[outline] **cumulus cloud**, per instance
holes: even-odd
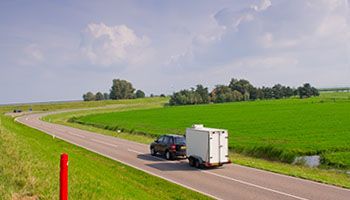
[[[30,65],[30,66],[38,64],[44,61],[44,56],[42,51],[39,45],[34,43],[26,46],[22,49],[22,56],[18,59],[18,63],[21,65]]]
[[[132,64],[138,62],[145,57],[145,54],[150,43],[150,40],[145,36],[138,36],[135,31],[125,25],[113,26],[108,26],[103,23],[98,24],[94,23],[91,23],[87,25],[86,29],[82,31],[82,38],[80,48],[83,55],[85,57],[92,63],[90,64],[98,65],[107,66],[125,63],[126,64]]]
[[[272,5],[271,1],[269,0],[263,0],[259,3],[261,4],[254,4],[250,7],[257,11],[261,11],[265,10]]]
[[[255,4],[252,4],[248,7],[241,10],[235,11],[234,11],[229,8],[225,8],[217,12],[214,16],[215,19],[220,26],[224,26],[226,28],[232,28],[237,29],[238,26],[242,23],[251,21],[255,19],[257,13],[265,10],[269,8],[272,4],[270,0],[263,0]]]
[[[193,66],[208,67],[222,66],[228,63],[234,63],[253,64],[246,61],[250,59],[262,56],[275,58],[263,61],[255,62],[262,65],[284,64],[291,66],[298,64],[309,63],[304,67],[320,64],[317,58],[322,57],[334,58],[334,63],[345,66],[344,60],[347,46],[350,40],[349,11],[348,0],[309,0],[279,1],[261,0],[240,9],[224,8],[213,14],[213,18],[217,24],[217,31],[210,34],[199,34],[193,37],[193,41],[190,47],[185,50],[183,54],[177,56],[171,62],[184,67],[183,68],[189,69]],[[290,59],[283,59],[291,62],[286,62],[282,63],[280,59],[276,59],[280,56],[281,52],[288,52]]]

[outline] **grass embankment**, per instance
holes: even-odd
[[[297,155],[325,155],[329,153],[340,152],[350,152],[349,139],[350,141],[350,101],[326,101],[320,98],[315,98],[306,100],[292,99],[263,101],[200,105],[192,106],[182,106],[122,112],[116,112],[83,116],[74,120],[79,123],[112,130],[124,130],[125,132],[146,134],[155,136],[166,133],[178,133],[183,134],[186,128],[195,123],[204,124],[209,127],[225,128],[229,130],[230,135],[229,142],[229,146],[233,151],[271,160],[278,160],[291,163]],[[330,162],[329,164],[336,162],[335,158]],[[340,155],[346,156],[349,154],[342,154]]]
[[[93,109],[105,107],[107,109],[112,109],[116,107],[125,106],[132,104],[139,104],[143,105],[149,103],[160,103],[158,102],[164,103],[168,101],[168,98],[156,97],[152,98],[147,98],[123,100],[118,100],[90,101],[82,101],[60,102],[36,103],[22,104],[6,105],[0,106],[0,113],[7,112],[12,112],[15,108],[24,111],[28,111],[30,108],[34,111],[51,111],[67,109],[82,109],[93,108]]]
[[[179,199],[207,199],[207,197],[166,181],[107,158],[101,156],[52,137],[46,134],[13,121],[11,117],[7,117],[0,115],[0,122],[0,199],[20,199],[23,197],[32,197],[36,199],[58,199],[59,191],[59,159],[60,153],[65,152],[69,153],[69,197],[72,199]]]
[[[97,128],[92,126],[88,126],[82,125],[78,123],[69,123],[69,122],[81,116],[93,114],[104,114],[112,112],[118,112],[145,109],[159,108],[163,107],[168,102],[169,98],[146,98],[144,99],[128,100],[122,101],[118,105],[114,106],[105,107],[101,107],[89,110],[82,110],[67,112],[60,113],[43,117],[43,120],[50,122],[56,123],[69,126],[86,130],[93,131],[122,138],[139,142],[150,142],[154,140],[154,137],[146,134],[131,134],[128,132],[120,131],[116,128],[111,130],[103,129],[107,127],[103,127]],[[127,102],[125,104],[122,102]]]

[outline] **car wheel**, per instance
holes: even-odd
[[[155,156],[157,153],[154,148],[151,148],[150,151],[152,156]]]
[[[172,155],[169,151],[166,151],[165,156],[166,159],[168,160],[172,160],[173,156]]]

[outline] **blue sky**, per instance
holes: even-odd
[[[348,0],[273,0],[163,1],[0,1],[0,104],[7,103],[81,99],[82,94],[88,91],[109,91],[113,78],[127,79],[133,83],[135,87],[149,94],[171,93],[176,90],[188,88],[200,83],[211,88],[217,84],[227,84],[232,77],[248,79],[257,86],[271,86],[276,83],[292,86],[298,86],[307,81],[318,87],[350,86],[350,17]]]

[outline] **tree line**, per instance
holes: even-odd
[[[187,90],[181,90],[172,94],[170,98],[169,104],[172,105],[204,104],[212,102],[217,103],[240,101],[244,101],[262,99],[276,99],[287,98],[293,96],[299,96],[299,98],[307,98],[313,96],[319,96],[318,90],[314,87],[313,87],[308,83],[306,83],[301,86],[297,88],[292,88],[288,86],[284,86],[280,84],[276,84],[272,87],[256,87],[251,84],[248,80],[242,79],[238,80],[238,79],[233,78],[228,85],[216,85],[213,90],[209,92],[208,88],[202,85],[198,85],[194,88]]]
[[[125,99],[143,98],[145,97],[145,93],[141,90],[137,90],[133,87],[131,83],[125,80],[118,79],[114,79],[109,93],[106,93],[98,92],[95,94],[91,92],[87,92],[86,94],[83,94],[83,100],[86,101],[96,101],[112,99],[112,100]]]

